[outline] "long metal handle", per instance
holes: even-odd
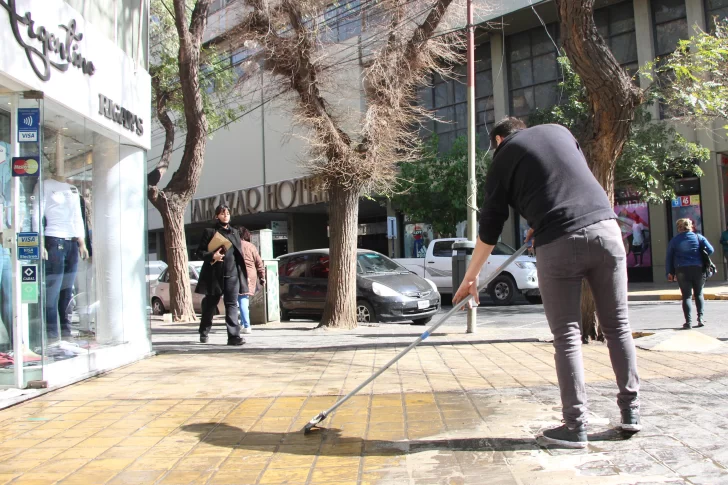
[[[428,337],[449,318],[456,312],[463,308],[473,297],[470,295],[460,302],[444,315],[413,342],[392,359],[384,366],[324,412],[322,413],[325,417],[335,410],[345,402],[374,380],[411,350]],[[508,266],[512,263],[527,250],[528,245],[525,244],[513,254],[490,275],[478,289],[479,292],[483,291],[488,284],[492,281]]]

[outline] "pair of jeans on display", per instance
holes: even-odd
[[[69,307],[73,297],[73,288],[77,273],[79,257],[79,243],[74,239],[60,238],[49,236],[45,236],[45,247],[49,257],[45,263],[46,295],[46,303],[45,307],[47,340],[51,341],[59,339],[59,313],[60,315],[60,338],[71,338],[71,323]]]
[[[6,350],[11,348],[12,344],[11,336],[13,331],[12,328],[12,286],[11,273],[10,250],[0,247],[0,317],[2,321],[0,327],[0,347]]]

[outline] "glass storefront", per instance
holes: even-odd
[[[404,251],[403,258],[425,258],[429,244],[434,238],[433,230],[431,224],[417,223],[406,223],[404,227]]]
[[[679,180],[676,185],[676,198],[671,201],[669,222],[670,220],[670,225],[668,229],[670,238],[677,234],[676,221],[682,218],[686,218],[691,220],[697,233],[703,234],[703,222],[701,198],[700,185],[700,179],[696,177],[691,177]]]
[[[125,144],[119,136],[108,130],[98,127],[49,100],[23,98],[22,93],[0,95],[0,209],[3,233],[0,260],[0,386],[24,387],[30,380],[43,380],[57,384],[120,365],[131,355],[142,355],[151,351],[145,278],[145,152],[140,148]],[[34,126],[37,131],[24,142],[21,130],[24,124]],[[14,369],[21,354],[24,372]],[[13,320],[14,311],[20,318]]]
[[[650,226],[649,205],[645,202],[640,201],[638,193],[631,193],[627,190],[617,191],[615,199],[614,209],[621,231],[627,257],[628,278],[630,282],[649,282],[653,281],[652,260],[652,250]]]

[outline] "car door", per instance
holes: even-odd
[[[307,255],[294,255],[282,258],[279,263],[280,301],[282,310],[290,312],[305,311],[307,306],[306,298],[308,277],[307,279],[308,262]]]
[[[481,283],[489,276],[507,260],[509,256],[515,253],[513,249],[501,242],[497,242],[481,273],[480,278]]]
[[[437,240],[432,243],[432,251],[428,251],[426,259],[426,278],[431,279],[436,285],[440,292],[448,293],[452,291],[452,244],[456,241],[451,239],[445,240]]]
[[[192,294],[194,312],[201,313],[202,311],[202,302],[204,295],[195,292],[199,279],[199,275],[196,269],[193,265],[189,265],[189,270],[190,286]]]
[[[323,312],[327,293],[329,270],[329,254],[313,254],[309,256],[310,266],[309,270],[310,280],[309,284],[310,288],[310,298],[313,304],[313,309]]]
[[[166,268],[160,276],[157,284],[155,290],[155,296],[160,299],[165,309],[170,309],[169,277],[169,270]]]

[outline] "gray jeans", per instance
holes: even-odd
[[[612,366],[619,390],[617,402],[621,409],[639,406],[638,396],[639,384],[635,350],[628,318],[626,256],[620,228],[615,220],[607,220],[583,228],[537,248],[539,286],[546,315],[554,340],[556,370],[560,389],[564,421],[571,427],[586,423],[586,394],[581,346],[582,342],[580,305],[582,280],[586,279],[594,295],[597,313],[602,330],[606,338]]]

